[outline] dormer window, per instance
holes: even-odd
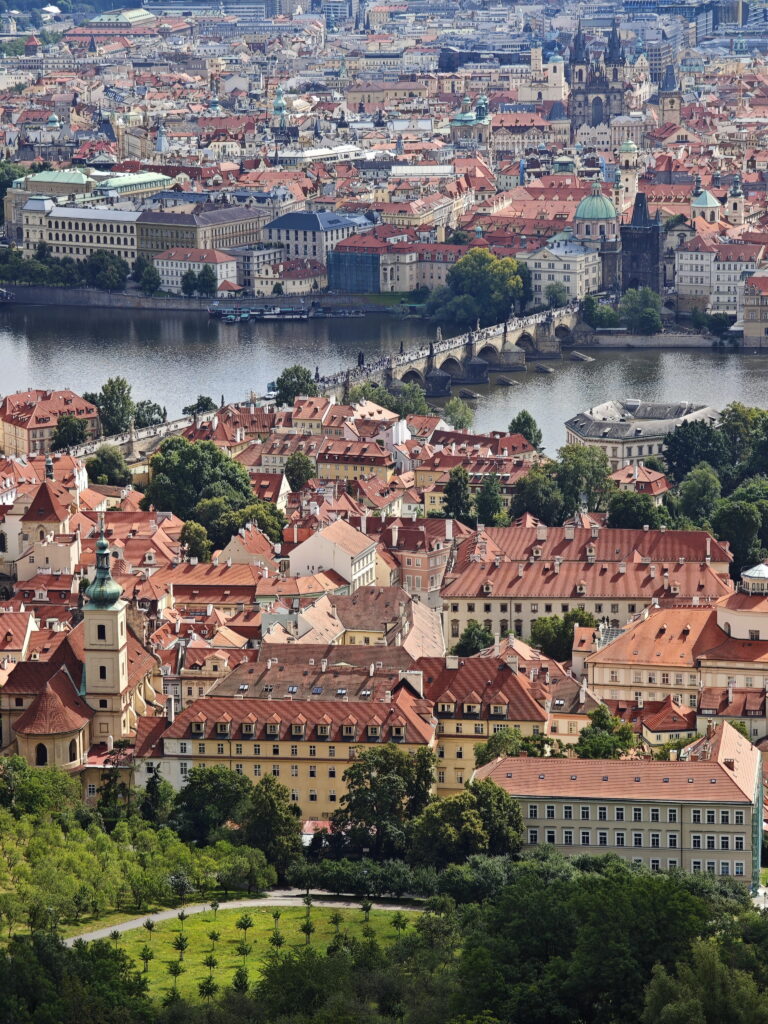
[[[218,722],[216,728],[217,734],[222,735],[228,735],[229,731],[229,722]]]
[[[279,732],[279,723],[268,723],[266,726],[267,735],[272,736],[277,736]]]
[[[452,703],[440,703],[438,706],[438,713],[451,714],[454,712],[455,705]]]
[[[292,723],[292,735],[297,736],[304,736],[305,727],[303,723]]]
[[[578,594],[586,594],[586,584],[582,582],[577,584],[576,590]]]
[[[491,581],[486,581],[483,585],[483,593],[487,595],[491,594],[493,590],[493,585]]]
[[[254,732],[254,723],[242,723],[242,731],[244,735],[252,736]]]
[[[330,727],[326,724],[319,724],[317,727],[317,733],[319,737],[328,737],[330,732]]]
[[[374,738],[379,738],[381,730],[379,725],[369,725],[367,730],[369,737]]]
[[[203,734],[205,725],[204,722],[193,722],[191,726],[191,730],[193,734],[199,735]]]
[[[355,729],[354,725],[347,724],[342,726],[342,732],[343,736],[347,738],[355,736]]]
[[[401,740],[404,738],[405,730],[403,726],[398,725],[392,727],[391,732],[393,740]]]
[[[541,558],[543,550],[540,545],[536,545],[533,549],[533,554],[534,558]]]
[[[491,704],[491,715],[501,716],[506,713],[506,705],[500,704]]]
[[[480,705],[473,703],[465,703],[464,706],[464,713],[467,715],[475,715],[479,714],[480,710]]]

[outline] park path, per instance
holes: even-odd
[[[219,910],[257,909],[263,907],[286,907],[303,905],[301,901],[306,891],[296,888],[271,890],[265,897],[244,899],[221,902]],[[180,908],[172,908],[159,911],[106,927],[67,938],[64,945],[70,946],[78,939],[89,941],[101,939],[108,939],[114,931],[122,933],[141,927],[148,918],[157,923],[177,918]],[[327,893],[319,891],[311,891],[311,895],[317,900],[316,905],[336,909],[360,909],[360,899],[326,899]],[[386,901],[380,902],[372,901],[372,910],[411,911],[415,909],[413,904]],[[188,905],[183,908],[188,915],[197,914],[211,910],[210,902]]]

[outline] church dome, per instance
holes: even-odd
[[[96,545],[96,577],[86,590],[86,594],[90,606],[98,608],[110,608],[120,599],[122,592],[121,586],[112,578],[110,566],[109,544],[102,533]]]
[[[632,140],[628,139],[620,146],[620,153],[638,153],[638,147]]]
[[[696,196],[692,200],[691,207],[698,209],[713,209],[720,208],[721,204],[708,190],[704,189]]]
[[[575,212],[574,219],[579,220],[614,220],[617,215],[615,207],[610,199],[604,195],[599,182],[593,182],[592,191],[590,195],[581,200]]]

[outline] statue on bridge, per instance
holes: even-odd
[[[443,340],[441,327],[439,325],[436,330],[436,340],[439,344]]]
[[[319,365],[316,365],[315,374],[315,380],[316,382],[320,380],[320,378]]]

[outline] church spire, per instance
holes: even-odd
[[[94,580],[85,591],[91,608],[109,608],[116,604],[122,593],[122,587],[112,578],[110,560],[109,545],[106,539],[102,521],[100,537],[96,545],[96,572]]]
[[[611,31],[608,40],[605,61],[606,65],[612,65],[623,64],[625,60],[624,53],[618,28],[618,23],[615,17],[612,23]]]
[[[585,38],[581,26],[581,21],[579,18],[577,31],[572,40],[570,50],[570,64],[582,64],[587,63],[587,51]]]

